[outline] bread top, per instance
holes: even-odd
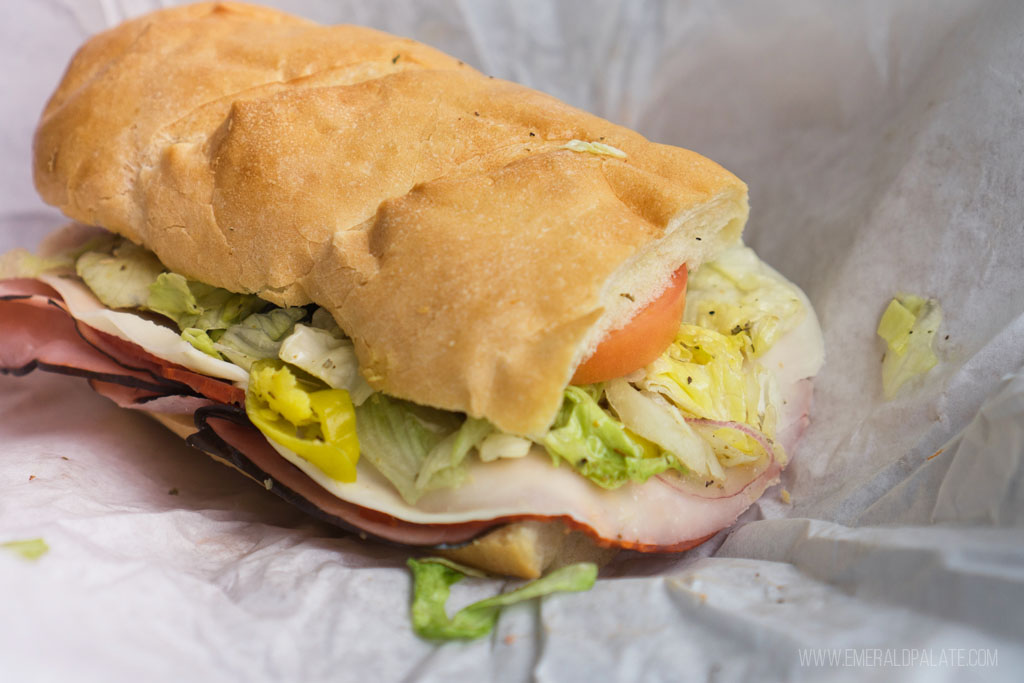
[[[153,250],[168,267],[191,278],[286,305],[318,304],[328,309],[354,341],[367,380],[378,390],[420,403],[486,418],[506,432],[541,434],[553,420],[572,372],[609,330],[620,327],[667,286],[670,274],[685,262],[691,269],[739,237],[747,215],[746,186],[732,174],[695,152],[662,145],[526,87],[489,77],[423,44],[357,26],[321,26],[273,10],[228,2],[171,8],[141,17],[94,37],[79,50],[43,114],[35,139],[35,181],[41,196],[73,219],[105,227]],[[567,150],[570,140],[605,143],[626,156]]]

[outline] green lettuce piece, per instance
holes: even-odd
[[[570,386],[566,389],[563,405],[552,428],[540,441],[557,465],[560,459],[566,461],[578,472],[600,486],[609,489],[617,488],[630,481],[642,483],[649,478],[670,468],[685,471],[684,466],[668,453],[651,454],[640,440],[631,435],[621,423],[603,410],[593,396],[581,387]]]
[[[883,391],[887,400],[893,398],[902,386],[909,381],[925,374],[939,362],[932,347],[935,336],[942,321],[942,309],[934,298],[928,300],[912,295],[903,295],[892,300],[880,320],[876,333],[887,342],[887,351],[883,359],[882,370]]]
[[[446,437],[429,453],[421,466],[415,482],[416,487],[425,491],[436,486],[436,482],[449,481],[461,483],[465,475],[465,457],[471,449],[477,447],[494,429],[486,419],[468,418],[459,429]]]
[[[465,454],[493,429],[483,420],[464,420],[458,414],[430,409],[376,393],[356,408],[358,434],[363,457],[393,484],[406,501],[413,505],[427,492],[435,489],[458,486],[465,478],[468,465],[465,461]]]
[[[346,336],[331,314],[325,309],[321,307],[316,307],[313,312],[311,318],[311,326],[326,331],[339,338],[346,338]]]
[[[449,617],[445,609],[451,586],[464,578],[464,574],[444,564],[432,561],[419,561],[410,558],[407,563],[413,574],[414,584],[411,614],[414,631],[421,637],[432,639],[470,639],[482,637],[491,631],[502,607],[558,592],[579,592],[589,590],[596,580],[597,568],[594,563],[580,563],[564,567],[512,591],[471,604]]]
[[[217,359],[224,359],[216,349],[214,341],[206,331],[195,328],[187,328],[181,332],[181,338],[189,343],[197,349]]]
[[[751,249],[743,246],[735,246],[722,252],[712,261],[706,263],[690,275],[684,321],[725,334],[744,334],[750,338],[749,350],[752,357],[761,357],[787,332],[796,327],[807,313],[798,289],[764,264]]]
[[[42,538],[36,538],[34,539],[17,540],[0,543],[0,547],[11,551],[19,555],[26,560],[36,560],[49,551],[49,547]]]
[[[353,402],[360,406],[374,391],[360,373],[358,360],[351,340],[344,337],[338,327],[296,324],[292,333],[285,338],[278,351],[278,358],[298,367],[323,381],[331,387],[345,389],[350,392]],[[325,310],[318,308],[313,315],[313,322],[317,323],[318,315]],[[333,324],[333,319],[328,314],[327,319]]]
[[[0,279],[23,278],[34,278],[41,274],[49,271],[73,268],[75,259],[58,257],[52,258],[40,257],[25,249],[19,248],[0,255]]]
[[[187,279],[181,274],[166,272],[159,275],[150,286],[145,307],[175,321],[180,329],[195,328],[206,331],[216,329],[226,329],[265,307],[267,303],[255,295],[234,293],[225,289]]]
[[[127,241],[121,241],[110,254],[102,251],[87,251],[79,256],[75,264],[77,274],[102,303],[111,308],[143,308],[147,306],[150,288],[165,269],[156,256],[144,248]]]
[[[68,230],[78,233],[69,226],[50,238],[57,237],[57,241],[66,246],[54,248],[47,256],[39,256],[25,249],[19,248],[0,255],[0,279],[17,278],[34,278],[48,272],[74,271],[77,259],[87,251],[98,251],[108,255],[120,239],[111,233],[95,235],[84,241],[79,237],[69,235]]]
[[[255,361],[268,358],[276,358],[285,337],[292,333],[296,323],[306,315],[305,309],[298,307],[272,309],[266,313],[253,313],[239,323],[227,328],[217,342],[216,350],[233,363],[249,370]]]

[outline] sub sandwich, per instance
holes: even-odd
[[[321,519],[366,536],[444,553],[461,562],[511,576],[538,576],[548,565],[612,548],[674,553],[696,546],[726,528],[775,482],[808,421],[812,378],[824,359],[820,331],[808,298],[741,243],[749,205],[743,181],[695,152],[649,142],[640,135],[517,84],[495,79],[425,45],[362,27],[318,25],[271,9],[214,2],[160,10],[97,35],[80,48],[43,113],[34,142],[34,178],[40,194],[74,222],[46,240],[38,255],[14,251],[3,258],[0,285],[0,367],[12,374],[38,369],[86,377],[96,391],[125,407],[146,411],[189,442]]]

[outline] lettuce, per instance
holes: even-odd
[[[672,455],[662,453],[645,439],[631,433],[619,422],[602,409],[592,393],[581,387],[570,386],[565,391],[563,405],[552,428],[539,442],[545,447],[555,464],[564,459],[578,472],[600,486],[610,489],[617,488],[630,481],[640,483],[670,468],[685,472],[685,467]]]
[[[526,456],[531,448],[533,442],[524,438],[500,432],[494,432],[483,438],[478,447],[478,454],[481,462],[490,462],[502,458],[517,458]]]
[[[609,156],[619,159],[625,159],[627,156],[625,152],[620,149],[604,143],[595,141],[589,142],[577,139],[572,139],[561,148],[581,153],[586,153]]]
[[[713,261],[707,263],[690,275],[684,321],[728,335],[744,334],[749,337],[751,356],[757,358],[769,350],[781,336],[797,326],[806,313],[799,291],[796,287],[763,263],[750,248],[738,246],[724,251]]]
[[[883,391],[887,399],[892,399],[905,383],[928,372],[938,361],[932,347],[935,335],[942,321],[942,311],[937,301],[933,299],[928,300],[912,295],[904,295],[892,300],[880,320],[876,333],[887,342],[887,351],[883,359],[882,369]]]
[[[756,362],[747,358],[750,353],[750,338],[743,332],[727,335],[697,326],[684,324],[680,327],[675,340],[666,352],[647,367],[645,376],[637,383],[641,389],[662,396],[680,411],[684,417],[725,422],[739,422],[753,427],[771,439],[775,436],[779,398],[773,376]],[[709,434],[708,440],[720,461],[727,465],[735,465],[753,461],[760,457],[761,449],[757,441],[737,430],[720,428]],[[780,457],[785,457],[778,445],[775,450]]]
[[[324,388],[318,381],[299,376],[280,360],[258,360],[252,365],[246,399],[246,412],[252,422],[267,438],[289,449],[313,464],[330,477],[343,482],[353,482],[356,478],[356,465],[361,451],[357,433],[355,410],[345,390]]]
[[[446,437],[431,450],[422,464],[415,480],[415,486],[421,490],[428,490],[435,481],[452,479],[461,482],[465,475],[466,468],[464,464],[465,457],[471,449],[477,447],[485,437],[495,430],[487,420],[468,417],[458,429]]]
[[[230,361],[248,370],[258,360],[277,357],[284,338],[291,334],[297,321],[307,316],[305,309],[298,307],[276,308],[264,313],[253,313],[239,323],[227,328],[217,341],[216,350]]]
[[[492,630],[502,607],[537,598],[556,592],[577,592],[589,590],[596,580],[597,568],[594,563],[580,563],[563,567],[515,590],[473,603],[449,617],[445,609],[451,586],[464,578],[465,574],[454,568],[451,563],[426,560],[418,561],[410,558],[407,563],[413,575],[414,584],[411,611],[413,629],[420,637],[432,639],[471,639],[484,636]]]
[[[49,551],[49,547],[42,538],[17,540],[0,543],[0,547],[10,551],[19,555],[24,559],[33,561],[38,559]]]
[[[328,315],[326,320],[316,314],[324,309],[317,309],[313,317],[314,325],[319,322],[327,327],[295,325],[294,330],[282,343],[277,356],[286,362],[300,368],[323,381],[329,386],[348,390],[354,403],[360,406],[374,391],[359,372],[359,367],[352,341],[343,337],[336,324],[326,325],[335,321]]]
[[[456,487],[464,481],[468,468],[465,457],[493,428],[485,421],[471,418],[463,420],[458,414],[430,409],[376,393],[356,409],[357,424],[364,457],[391,482],[406,501],[414,505],[425,493],[439,488]]]
[[[71,224],[48,236],[41,246],[45,255],[38,256],[25,249],[19,248],[0,254],[0,279],[17,278],[35,278],[42,274],[50,272],[74,271],[78,258],[87,251],[95,251],[108,255],[119,242],[120,238],[108,232],[75,224]]]
[[[149,297],[150,287],[166,269],[151,252],[128,241],[121,241],[110,254],[99,251],[88,251],[79,256],[75,264],[76,272],[102,303],[111,308],[146,308]]]
[[[75,262],[73,258],[56,257],[52,258],[39,257],[25,249],[19,248],[0,254],[0,279],[23,278],[34,278],[45,272],[73,268]]]
[[[265,307],[267,302],[254,295],[233,293],[225,289],[190,280],[177,273],[164,272],[149,287],[149,293],[145,307],[175,321],[180,329],[195,328],[206,331],[214,329],[226,329]]]
[[[223,358],[216,348],[216,344],[206,331],[195,328],[187,328],[181,332],[181,338],[189,343],[197,349],[215,358],[223,360]]]
[[[641,392],[621,378],[607,383],[606,395],[610,405],[625,427],[640,436],[649,440],[674,457],[687,469],[703,477],[722,478],[724,473],[712,449],[685,421],[679,411],[674,409],[657,395]]]

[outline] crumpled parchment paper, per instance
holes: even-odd
[[[117,409],[76,379],[36,373],[24,378],[0,377],[0,541],[43,537],[51,551],[33,563],[0,549],[0,676],[5,680],[303,680],[765,680],[782,679],[1015,680],[1024,666],[1024,290],[1024,5],[1012,2],[677,2],[321,1],[275,3],[321,22],[367,24],[437,45],[493,75],[540,88],[663,142],[693,148],[730,168],[750,184],[753,210],[745,238],[765,259],[804,288],[821,318],[829,358],[816,383],[814,420],[783,478],[737,525],[696,551],[676,556],[621,555],[589,593],[556,596],[505,610],[492,638],[470,643],[432,644],[411,635],[407,613],[410,583],[401,549],[366,543],[310,520],[243,478],[189,448],[144,416]],[[87,35],[162,4],[154,0],[49,0],[0,6],[4,74],[0,250],[32,245],[63,221],[32,190],[29,149],[36,118],[73,51]],[[938,298],[946,312],[934,371],[889,403],[881,399],[877,320],[891,296],[903,291]],[[451,609],[499,590],[497,581],[467,581],[455,587]]]

